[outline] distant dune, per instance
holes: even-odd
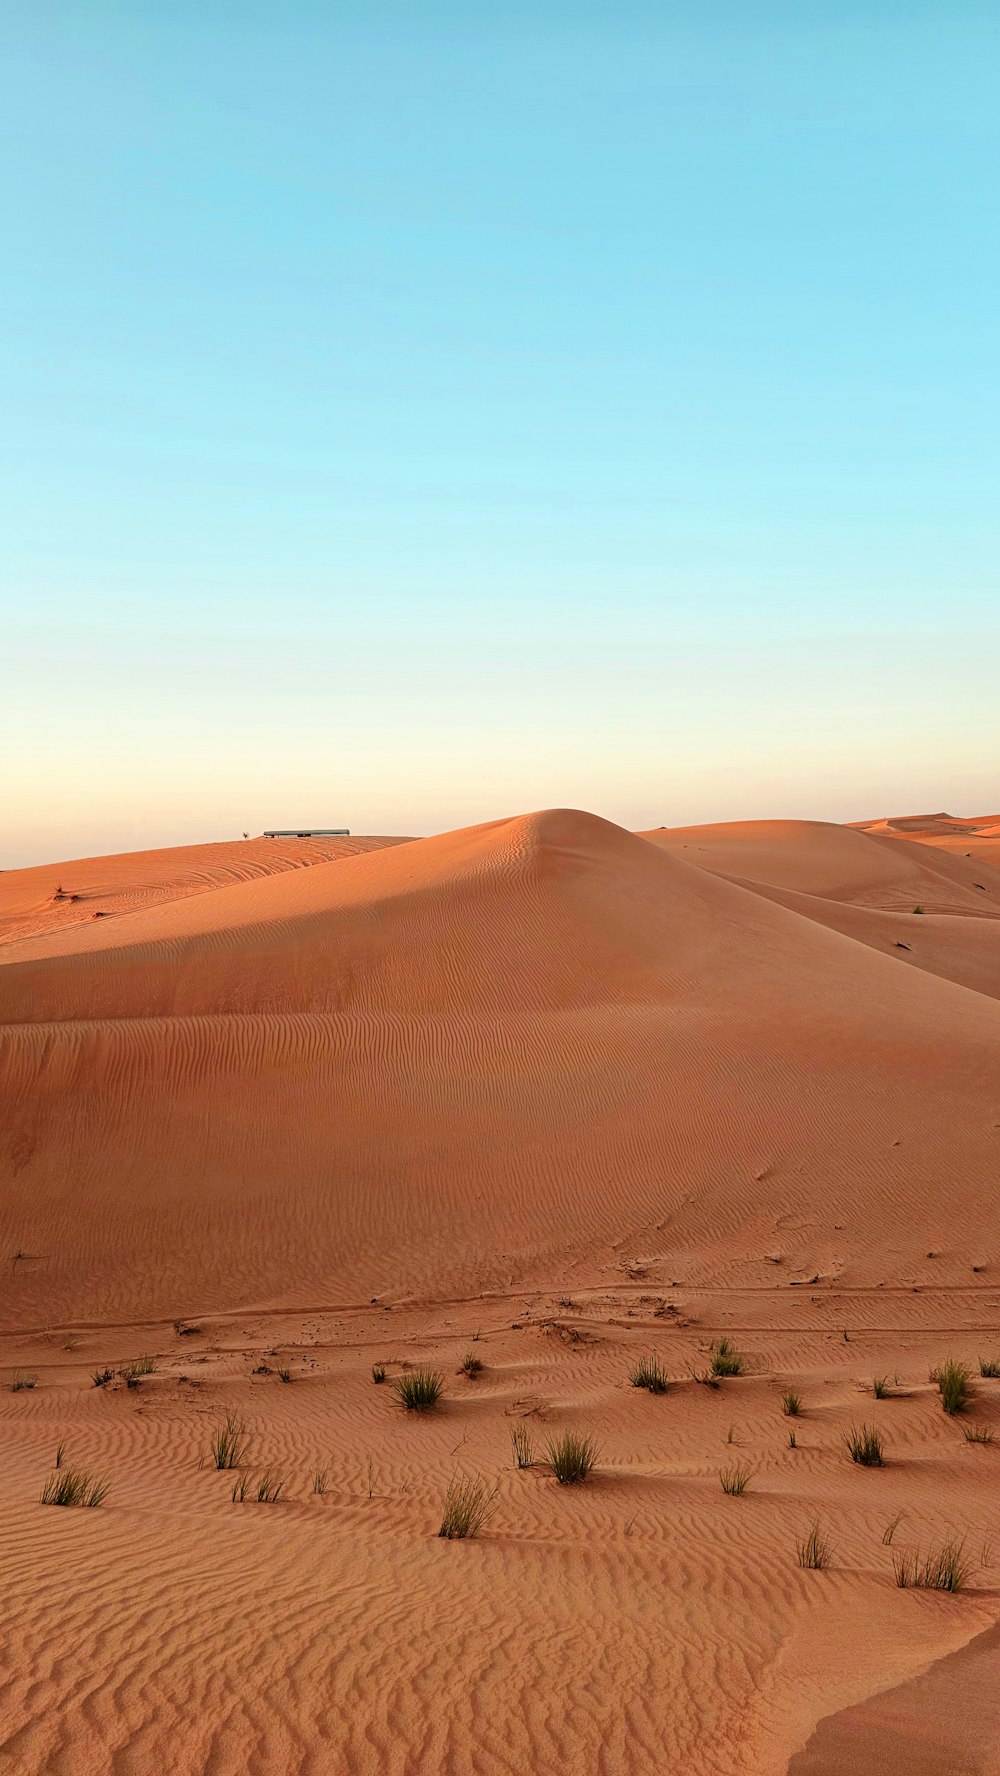
[[[934,815],[902,817],[867,823],[861,828],[873,834],[883,834],[888,837],[909,838],[965,858],[1000,867],[1000,815],[959,818],[942,813]]]
[[[995,1456],[956,1445],[942,1454],[926,1359],[1000,1343],[1000,816],[874,819],[851,828],[803,820],[660,829],[634,835],[592,814],[554,809],[420,839],[254,840],[88,860],[0,874],[1,1324],[12,1369],[30,1358],[45,1384],[8,1399],[24,1486],[12,1507],[22,1549],[26,1642],[38,1689],[14,1686],[2,1699],[12,1769],[161,1769],[170,1735],[186,1731],[170,1768],[180,1771],[500,1771],[778,1775],[794,1752],[819,1776],[848,1727],[809,1738],[819,1719],[906,1685],[995,1621],[977,1598],[918,1615],[891,1585],[874,1607],[855,1573],[898,1508],[919,1522],[922,1537],[959,1516],[971,1534]],[[240,1523],[221,1491],[202,1522],[197,1465],[212,1414],[231,1398],[260,1403],[249,1355],[293,1342],[317,1377],[269,1395],[268,1427],[259,1432],[284,1464],[318,1463],[325,1449],[370,1589],[348,1545],[330,1549],[333,1593],[313,1578],[309,1553],[321,1504],[301,1485],[288,1523],[288,1565],[269,1588],[262,1694],[287,1623],[296,1664],[285,1729],[232,1689],[223,1631],[195,1573],[242,1557]],[[625,1469],[575,1502],[524,1480],[496,1564],[456,1589],[423,1539],[474,1400],[496,1393],[492,1418],[468,1418],[478,1467],[507,1468],[507,1418],[594,1423]],[[454,1362],[484,1327],[492,1381],[475,1397],[465,1382],[446,1434],[398,1421],[366,1379],[372,1357]],[[842,1460],[851,1392],[879,1363],[924,1389],[888,1421],[911,1475],[868,1475]],[[34,1476],[63,1432],[120,1473],[119,1513],[82,1522],[35,1504]],[[57,1534],[60,1562],[96,1593],[81,1667],[66,1682],[47,1651],[58,1601],[30,1576],[46,1566]],[[119,1763],[72,1698],[91,1662],[119,1656],[129,1679],[116,1741]],[[755,1380],[732,1384],[726,1406],[688,1377],[709,1326],[755,1344]],[[850,1561],[827,1576],[787,1566],[794,1538],[817,1510],[840,1514]],[[164,1372],[139,1391],[94,1390],[86,1365],[115,1359],[119,1344],[156,1346]],[[629,1343],[668,1344],[676,1387],[661,1408],[627,1387]],[[809,1393],[799,1464],[791,1467],[777,1375],[793,1370]],[[629,1726],[601,1740],[600,1711],[555,1699],[586,1678],[606,1700],[627,1696]],[[723,1497],[726,1424],[762,1479],[744,1502]],[[146,1612],[128,1613],[107,1560],[134,1553]],[[145,1516],[176,1458],[186,1475],[175,1523]],[[645,1594],[642,1547],[668,1557],[671,1612]],[[357,1505],[370,1443],[390,1502],[385,1519]],[[810,1597],[840,1625],[835,1657],[809,1639]],[[183,1625],[206,1616],[205,1689]],[[400,1660],[395,1741],[379,1690]],[[147,1701],[158,1664],[182,1703]],[[189,1724],[225,1697],[218,1738]],[[397,1543],[368,1545],[369,1527],[410,1524]],[[280,1541],[253,1542],[262,1560],[285,1563]],[[207,1327],[187,1344],[170,1328],[185,1318]],[[342,1690],[328,1663],[349,1635]],[[377,1631],[351,1599],[380,1599]],[[112,1621],[149,1640],[144,1662]],[[643,1426],[673,1426],[658,1456]],[[328,1396],[319,1372],[332,1363],[342,1379]],[[724,1599],[755,1626],[734,1629]]]

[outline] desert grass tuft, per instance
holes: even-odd
[[[14,1372],[11,1382],[11,1391],[15,1393],[35,1389],[38,1379],[37,1374],[19,1368]]]
[[[981,1356],[978,1360],[979,1373],[981,1377],[992,1379],[1000,1378],[1000,1357],[996,1357],[985,1359]]]
[[[646,1390],[655,1395],[662,1395],[668,1391],[669,1383],[666,1373],[658,1357],[654,1355],[639,1358],[631,1370],[629,1378],[633,1387]]]
[[[801,1400],[799,1394],[794,1390],[788,1390],[782,1396],[782,1411],[785,1416],[793,1417],[801,1415]]]
[[[275,1372],[282,1383],[288,1384],[292,1382],[292,1374],[290,1368],[286,1365],[277,1365]]]
[[[891,1398],[893,1394],[893,1385],[888,1376],[883,1375],[872,1378],[872,1392],[874,1397],[879,1400]]]
[[[456,1478],[448,1485],[438,1537],[449,1539],[464,1539],[476,1537],[495,1509],[498,1485],[489,1489],[482,1479]]]
[[[251,1486],[251,1478],[248,1472],[239,1475],[234,1483],[231,1496],[234,1503],[238,1502],[242,1503],[246,1500]]]
[[[853,1426],[845,1435],[844,1440],[852,1461],[865,1467],[884,1466],[884,1448],[882,1439],[875,1427],[863,1424],[859,1427]]]
[[[468,1351],[463,1358],[460,1372],[470,1379],[478,1377],[483,1372],[484,1363],[475,1353]]]
[[[982,1422],[971,1424],[966,1424],[962,1427],[965,1440],[969,1443],[987,1446],[993,1442],[994,1434],[992,1427]]]
[[[114,1370],[108,1367],[93,1371],[92,1377],[95,1387],[102,1388],[110,1384],[114,1377]]]
[[[892,1544],[895,1532],[905,1512],[900,1511],[890,1520],[883,1531],[882,1540],[883,1545],[888,1546]]]
[[[57,1470],[62,1469],[65,1453],[65,1444],[61,1442],[57,1447],[54,1458],[53,1467]]]
[[[371,1377],[374,1384],[380,1385],[386,1381],[386,1367],[384,1363],[374,1363],[371,1369]]]
[[[788,1446],[793,1450],[797,1448],[797,1439],[795,1429],[789,1431],[788,1436]]]
[[[109,1482],[102,1478],[96,1478],[83,1470],[60,1467],[51,1474],[43,1487],[39,1502],[44,1504],[71,1507],[95,1508],[101,1504],[109,1491]]]
[[[719,1477],[723,1492],[728,1496],[742,1496],[745,1492],[751,1477],[751,1470],[749,1466],[744,1464],[735,1464],[720,1470]]]
[[[444,1380],[439,1372],[427,1369],[418,1369],[399,1376],[392,1384],[403,1407],[409,1411],[426,1411],[436,1406],[440,1398]]]
[[[40,1497],[40,1503],[70,1507],[81,1503],[84,1476],[76,1471],[60,1469],[50,1475],[44,1484]]]
[[[937,1384],[945,1414],[954,1415],[965,1409],[974,1393],[968,1366],[950,1357],[932,1373],[932,1378]]]
[[[709,1365],[711,1374],[718,1378],[734,1377],[745,1373],[746,1360],[743,1354],[735,1348],[730,1339],[726,1337],[719,1337],[711,1347],[709,1355]]]
[[[242,1463],[246,1450],[244,1422],[230,1413],[226,1417],[224,1424],[213,1433],[210,1446],[214,1465],[217,1470],[230,1470],[238,1468]]]
[[[324,1495],[327,1489],[328,1479],[328,1471],[325,1469],[319,1469],[314,1473],[313,1482],[313,1493],[320,1496]]]
[[[511,1442],[514,1461],[517,1468],[524,1470],[529,1469],[534,1466],[535,1459],[533,1442],[528,1428],[521,1423],[511,1429]]]
[[[154,1373],[157,1368],[156,1360],[149,1355],[143,1354],[120,1369],[119,1374],[129,1388],[135,1388],[141,1380]]]
[[[547,1461],[558,1483],[562,1485],[578,1484],[587,1480],[597,1460],[598,1448],[595,1439],[589,1435],[568,1431],[547,1446]]]
[[[901,1553],[894,1556],[893,1565],[896,1583],[901,1588],[919,1588],[954,1593],[964,1590],[972,1567],[972,1561],[964,1553],[964,1543],[960,1540],[950,1539],[938,1550],[921,1559],[918,1553]]]
[[[257,1501],[263,1503],[273,1503],[278,1501],[284,1486],[284,1480],[282,1476],[276,1474],[270,1469],[265,1469],[260,1475],[257,1482],[256,1491]]]
[[[821,1570],[828,1566],[831,1552],[829,1540],[821,1531],[818,1521],[797,1546],[798,1565],[802,1568],[812,1570]]]

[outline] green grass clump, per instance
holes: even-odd
[[[377,1385],[384,1383],[386,1379],[386,1367],[384,1363],[376,1363],[372,1365],[371,1372],[372,1381]]]
[[[244,1502],[248,1495],[251,1484],[250,1474],[245,1472],[237,1477],[232,1490],[232,1502]]]
[[[265,1469],[258,1478],[256,1490],[257,1501],[263,1503],[275,1503],[279,1498],[284,1486],[283,1477],[275,1474],[269,1469]]]
[[[980,1376],[984,1378],[1000,1379],[1000,1357],[986,1359],[979,1357],[978,1362]]]
[[[821,1570],[829,1564],[830,1556],[830,1545],[828,1539],[821,1531],[817,1522],[797,1546],[797,1559],[800,1567],[811,1570]]]
[[[290,1368],[286,1365],[277,1365],[275,1372],[281,1381],[287,1384],[292,1382],[292,1376]]]
[[[468,1539],[477,1535],[494,1510],[498,1487],[488,1488],[481,1478],[452,1479],[447,1490],[439,1536],[446,1539]]]
[[[739,1376],[745,1372],[746,1363],[743,1354],[736,1349],[727,1337],[720,1337],[711,1347],[709,1355],[709,1366],[711,1374],[718,1378]]]
[[[782,1396],[782,1411],[784,1415],[794,1417],[799,1415],[801,1411],[801,1400],[799,1394],[793,1390],[788,1390]]]
[[[992,1427],[983,1423],[966,1424],[962,1427],[965,1440],[970,1443],[982,1445],[988,1445],[992,1443],[994,1435]]]
[[[745,1492],[751,1477],[751,1468],[744,1464],[737,1464],[720,1470],[719,1477],[723,1492],[728,1496],[742,1496]]]
[[[230,1413],[226,1417],[224,1424],[213,1433],[210,1446],[214,1465],[217,1470],[230,1470],[238,1468],[243,1460],[246,1448],[244,1422]]]
[[[427,1369],[420,1369],[400,1375],[392,1384],[402,1405],[407,1411],[426,1411],[436,1406],[440,1398],[444,1380],[439,1372]]]
[[[844,1439],[852,1461],[865,1467],[884,1466],[884,1448],[882,1439],[875,1427],[863,1424],[859,1427],[852,1426]]]
[[[592,1436],[568,1431],[555,1441],[549,1443],[547,1450],[548,1463],[558,1483],[562,1485],[578,1484],[586,1481],[596,1462],[598,1453],[597,1444]]]
[[[11,1382],[11,1391],[15,1393],[36,1388],[38,1378],[36,1374],[19,1368],[14,1372]]]
[[[64,1468],[60,1465],[49,1477],[42,1489],[39,1501],[44,1504],[73,1507],[95,1508],[101,1504],[109,1491],[109,1482],[102,1478],[96,1478],[81,1469]]]
[[[938,1386],[943,1409],[947,1415],[955,1415],[965,1409],[974,1393],[968,1366],[950,1357],[934,1371],[931,1378]]]
[[[108,1367],[93,1371],[92,1377],[95,1387],[102,1388],[110,1384],[114,1377],[114,1370]]]
[[[788,1446],[793,1450],[797,1448],[797,1439],[795,1430],[793,1429],[788,1432]]]
[[[872,1378],[872,1392],[874,1397],[881,1400],[892,1397],[893,1391],[893,1386],[888,1376],[883,1375]]]
[[[144,1354],[124,1366],[119,1372],[120,1376],[126,1383],[127,1387],[132,1388],[136,1387],[142,1379],[156,1372],[157,1364],[155,1359]]]
[[[511,1429],[511,1442],[515,1466],[523,1470],[530,1469],[535,1463],[533,1442],[528,1428],[524,1424],[519,1424]]]
[[[950,1539],[937,1551],[921,1559],[918,1553],[894,1555],[893,1564],[896,1583],[900,1588],[918,1588],[955,1593],[965,1588],[973,1563],[964,1553],[964,1543],[960,1540]]]
[[[633,1387],[646,1390],[655,1395],[662,1395],[668,1390],[669,1382],[665,1371],[658,1357],[651,1355],[639,1359],[631,1369],[629,1379]]]
[[[474,1353],[470,1351],[465,1354],[461,1364],[461,1372],[470,1379],[478,1377],[484,1369],[483,1361]]]

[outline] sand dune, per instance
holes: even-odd
[[[944,1601],[896,1591],[881,1529],[901,1509],[911,1535],[987,1538],[993,1450],[967,1445],[927,1381],[928,1363],[999,1345],[997,1170],[1000,1135],[1000,874],[983,851],[1000,821],[760,822],[631,834],[591,814],[556,809],[422,840],[258,841],[107,859],[0,875],[0,1158],[6,1269],[0,1318],[9,1368],[31,1365],[39,1385],[2,1398],[13,1455],[0,1494],[20,1555],[3,1610],[25,1653],[0,1695],[0,1761],[20,1770],[328,1771],[688,1770],[706,1776],[820,1768],[821,1719],[843,1719],[880,1691],[924,1697],[918,1675],[997,1620],[988,1575]],[[508,1430],[520,1418],[544,1437],[568,1423],[596,1428],[604,1451],[597,1479],[575,1492],[509,1467]],[[208,1431],[227,1407],[248,1417],[253,1461],[282,1467],[288,1496],[275,1507],[232,1504],[226,1479],[203,1468]],[[34,1502],[58,1439],[114,1476],[114,1495],[97,1513],[59,1513]],[[496,1516],[475,1546],[435,1538],[440,1497],[454,1468],[500,1476]],[[443,1366],[446,1407],[415,1425],[368,1379],[373,1358]],[[689,1379],[720,1329],[747,1345],[754,1372],[714,1393]],[[885,1424],[892,1465],[868,1474],[845,1460],[841,1431],[873,1412]],[[629,1361],[655,1344],[677,1383],[661,1403],[627,1386]],[[800,1571],[794,1541],[818,1513],[838,1544],[830,1573]],[[159,1369],[138,1387],[93,1388],[89,1372],[149,1348]],[[798,1448],[790,1450],[779,1398],[791,1379],[808,1401]],[[899,1370],[907,1397],[877,1403],[856,1394],[863,1377]],[[746,1499],[724,1497],[717,1468],[742,1456],[755,1471]],[[487,1368],[478,1384],[454,1373],[477,1333]],[[1000,1430],[1000,1382],[979,1403]]]
[[[1000,917],[1000,872],[989,870],[985,889],[978,884],[982,872],[965,857],[929,847],[908,830],[906,838],[822,823],[788,821],[739,823],[727,826],[661,830],[645,835],[670,851],[729,878],[798,891],[830,900],[889,911],[910,912],[916,904],[928,912]]]
[[[993,870],[1000,870],[1000,817],[993,815],[962,819],[944,814],[907,817],[864,823],[861,830],[891,839],[913,839],[937,851],[991,866]],[[987,886],[984,880],[974,884],[984,890]]]
[[[862,830],[817,823],[791,821],[742,823],[730,826],[652,831],[645,836],[668,851],[765,895],[781,904],[891,957],[994,997],[1000,997],[1000,870],[983,857],[970,863],[966,854],[928,853],[922,841],[886,839],[887,822]],[[912,835],[921,822],[896,823]]]
[[[0,873],[0,944],[134,911],[229,885],[403,842],[399,839],[368,837],[342,839],[288,840],[254,839],[84,859]]]

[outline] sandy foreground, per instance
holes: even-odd
[[[0,874],[0,1525],[0,1772],[178,1776],[496,1776],[560,1770],[571,1776],[987,1776],[1000,1771],[1000,1379],[979,1377],[979,1359],[1000,1358],[1000,817],[923,816],[851,826],[775,821],[630,834],[592,815],[561,809],[420,840],[250,841],[84,860]],[[456,1475],[496,1485],[493,1515],[477,1541],[440,1539],[443,1496]],[[959,1595],[898,1587],[893,1562],[958,1540],[969,1574]],[[109,1480],[99,1509],[58,1509],[39,1502],[60,1445],[63,1464]],[[593,1434],[600,1457],[586,1485],[558,1486],[543,1457],[566,1429]],[[970,1365],[977,1389],[965,1412],[947,1416],[928,1371],[951,1356]],[[392,1382],[424,1365],[443,1375],[442,1402],[426,1415],[403,1411]],[[245,1425],[242,1469],[216,1471],[209,1443],[229,1412]],[[745,1355],[744,1371],[713,1388],[698,1380],[720,1335]],[[843,1437],[865,1422],[884,1438],[883,1468],[852,1464]],[[659,1397],[630,1385],[631,1366],[653,1352],[672,1382]],[[831,1550],[823,1571],[802,1569],[796,1547],[816,1524]],[[537,1465],[513,1465],[513,1429],[532,1439]],[[720,1470],[749,1469],[743,1496],[723,1492]],[[129,1386],[120,1371],[145,1354],[156,1366]],[[276,1503],[257,1502],[266,1471],[283,1487]]]

